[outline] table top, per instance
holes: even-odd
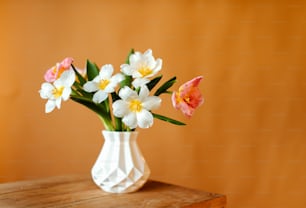
[[[195,190],[156,181],[150,180],[137,192],[125,194],[111,194],[103,191],[95,185],[89,176],[59,176],[41,179],[13,182],[0,184],[0,207],[11,208],[25,208],[23,207],[40,208],[44,207],[51,208],[64,208],[68,207],[79,208],[92,208],[103,207],[116,208],[120,207],[129,208],[144,208],[170,207],[211,208],[221,208],[226,206],[226,198],[224,195]]]

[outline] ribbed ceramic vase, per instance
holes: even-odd
[[[150,170],[138,146],[137,141],[138,132],[127,132],[107,131],[103,130],[102,134],[104,138],[104,144],[100,153],[91,171],[92,177],[95,183],[101,188],[105,191],[111,193],[125,193],[134,192],[143,186],[148,179],[150,174]]]

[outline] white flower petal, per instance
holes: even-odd
[[[58,109],[60,109],[61,105],[61,98],[59,98],[55,100],[55,104]]]
[[[110,79],[114,70],[112,65],[111,64],[107,64],[102,66],[100,71],[99,74],[100,79]]]
[[[135,113],[131,112],[130,113],[124,116],[122,120],[122,122],[130,128],[133,129],[137,127],[137,118]]]
[[[129,67],[131,66],[127,64],[123,64],[119,67],[121,68],[121,72],[125,74],[126,75],[131,76],[134,70],[131,69],[133,68]]]
[[[46,99],[50,98],[52,96],[52,92],[54,88],[55,87],[51,84],[47,82],[46,82],[42,84],[41,89],[39,92],[41,97],[41,98]]]
[[[122,100],[118,100],[114,102],[112,106],[113,108],[113,112],[114,116],[121,118],[129,113],[129,110],[128,103]]]
[[[149,90],[146,85],[142,86],[140,89],[139,96],[140,100],[144,101],[145,98],[149,96]]]
[[[67,88],[64,88],[61,96],[64,101],[68,100],[70,96],[71,92],[72,91],[70,87],[69,88],[65,87]]]
[[[54,88],[54,87],[51,83],[47,82],[46,82],[42,84],[41,87],[42,90],[50,91],[51,89],[51,92]]]
[[[68,86],[71,87],[74,83],[76,79],[76,77],[75,73],[72,68],[70,68],[69,72],[69,74],[70,72],[69,77],[67,81]]]
[[[144,52],[144,56],[152,56],[152,49],[148,49]]]
[[[153,57],[151,57],[147,59],[146,62],[146,66],[151,69],[152,69],[152,72],[155,66],[156,66],[156,62]]]
[[[97,83],[98,83],[102,80],[100,76],[98,74],[92,81],[91,79],[92,82]]]
[[[138,98],[138,96],[136,92],[131,89],[127,86],[126,86],[120,90],[119,93],[119,97],[124,100],[128,100]]]
[[[157,59],[155,62],[155,66],[151,69],[155,72],[151,74],[153,74],[153,76],[158,72],[161,70],[162,66],[162,60],[161,59]]]
[[[129,59],[130,64],[132,65],[140,61],[141,61],[142,57],[142,54],[140,52],[136,52],[130,56]]]
[[[145,78],[136,78],[132,83],[132,85],[136,88],[141,87],[145,85],[150,82],[150,80]]]
[[[112,76],[110,80],[112,81],[110,82],[115,82],[117,84],[123,80],[124,80],[124,75],[120,73],[115,74],[117,75]]]
[[[115,91],[115,89],[113,89],[117,86],[113,83],[109,83],[104,89],[103,91],[106,93],[111,93]]]
[[[93,98],[93,102],[98,103],[100,103],[107,99],[108,95],[108,93],[104,93],[106,92],[99,90],[101,91],[97,91],[94,95]]]
[[[83,86],[84,90],[87,92],[94,92],[98,90],[97,84],[96,83],[92,81],[90,81],[86,82]]]
[[[153,110],[159,108],[161,104],[161,99],[159,97],[155,96],[151,96],[146,98],[145,99],[142,104],[143,107],[148,110]]]
[[[56,105],[54,100],[48,100],[46,104],[45,105],[45,113],[49,113],[53,111]]]
[[[68,70],[64,71],[59,79],[54,82],[54,85],[57,86],[59,85],[63,86],[67,86],[68,87],[72,86],[75,80],[75,71],[74,73],[73,69]]]
[[[56,88],[58,88],[64,85],[63,79],[58,79],[54,81],[53,84],[55,87]]]
[[[142,57],[144,62],[145,62],[148,67],[153,68],[155,64],[155,59],[152,53],[152,51],[153,50],[149,49],[148,50],[144,52],[143,57]]]
[[[132,76],[134,79],[141,78],[143,77],[141,73],[137,70],[139,68],[137,67],[135,71],[134,69]]]
[[[151,57],[143,57],[145,58],[144,61],[145,64],[148,68],[153,69],[155,67],[156,63],[156,62],[153,56],[149,56]]]
[[[153,124],[153,116],[150,112],[146,110],[144,110],[140,111],[140,112],[136,114],[137,118],[137,123],[140,128],[148,128],[152,126]]]

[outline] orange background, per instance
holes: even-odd
[[[143,52],[150,47],[155,55],[162,58],[164,80],[176,74],[179,79],[174,88],[197,75],[203,75],[204,79],[200,87],[205,98],[205,104],[198,110],[190,121],[172,108],[168,96],[163,96],[163,107],[157,112],[188,122],[187,127],[179,127],[156,120],[152,129],[140,130],[139,144],[151,169],[153,179],[193,188],[227,194],[229,207],[243,208],[268,207],[306,207],[306,68],[306,1],[214,1],[210,0],[202,1],[139,1],[135,0],[125,1],[27,1],[1,0],[0,5],[0,73],[0,182],[76,173],[89,174],[103,143],[100,131],[103,127],[96,115],[82,106],[71,101],[63,103],[62,108],[47,115],[43,112],[45,101],[40,98],[38,92],[46,70],[67,56],[74,57],[76,66],[83,68],[88,57],[100,66],[107,63],[113,64],[117,71],[131,47]]]

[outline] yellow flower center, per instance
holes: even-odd
[[[140,112],[142,109],[142,105],[141,101],[140,101],[136,99],[135,99],[131,101],[130,101],[129,105],[129,109],[133,112]]]
[[[53,89],[52,93],[55,98],[57,98],[61,97],[61,96],[63,92],[64,88],[62,85],[61,87]]]
[[[109,80],[101,80],[99,84],[99,89],[104,90],[110,82]]]
[[[148,66],[145,65],[141,66],[138,70],[139,74],[140,73],[142,77],[146,77],[146,76],[151,74],[152,72],[152,68],[151,70]]]

